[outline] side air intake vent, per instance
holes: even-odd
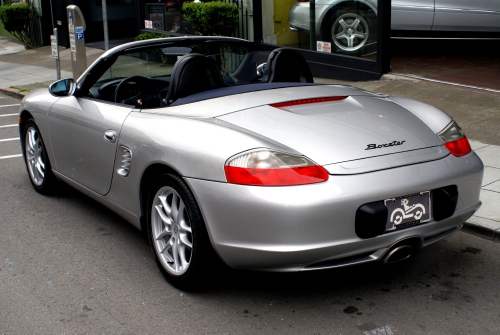
[[[123,146],[121,146],[120,149],[120,153],[122,157],[122,164],[117,173],[124,177],[128,176],[130,170],[131,164],[132,155],[131,150]]]

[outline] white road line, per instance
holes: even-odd
[[[21,157],[23,155],[21,154],[16,154],[18,155],[1,156],[0,155],[0,160],[3,159],[13,158],[17,157]]]
[[[0,105],[0,107],[7,107],[14,106],[18,106],[21,104],[11,104],[9,105]]]
[[[0,115],[0,117],[11,116],[15,116],[19,114],[17,113],[13,114],[8,114]]]
[[[15,124],[11,125],[8,125],[0,126],[0,128],[15,127],[19,126],[17,125],[19,124]]]
[[[15,138],[1,139],[0,138],[0,142],[11,141],[19,140],[21,138],[17,137]]]

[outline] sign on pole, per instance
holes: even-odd
[[[76,39],[79,40],[84,40],[84,34],[83,27],[77,27],[75,28],[76,34]]]
[[[50,36],[51,40],[52,57],[55,58],[56,66],[56,72],[57,80],[61,80],[60,61],[59,57],[58,40],[58,29],[54,27],[53,31],[53,35]]]
[[[54,59],[58,59],[59,58],[58,51],[57,39],[55,35],[50,35],[51,42],[52,56]]]

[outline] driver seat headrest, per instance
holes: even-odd
[[[169,88],[166,99],[167,105],[169,105],[181,98],[194,94],[226,86],[214,60],[206,57],[200,54],[193,54],[183,55],[175,64],[172,71],[170,81]]]
[[[296,51],[292,49],[279,48],[272,51],[268,58],[266,68],[262,80],[264,82],[291,82],[314,83],[313,77],[310,69],[304,57]]]

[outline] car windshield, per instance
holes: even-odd
[[[167,104],[166,100],[169,90],[171,78],[176,62],[186,54],[200,54],[213,60],[220,73],[225,86],[241,85],[258,82],[261,78],[261,74],[257,74],[257,66],[266,61],[270,52],[256,50],[255,44],[244,41],[200,41],[172,39],[162,39],[143,45],[131,44],[129,48],[103,59],[95,68],[94,75],[100,77],[89,87],[88,96],[92,98],[110,102],[134,105],[138,108],[155,108]],[[197,73],[190,79],[193,84],[204,82],[201,73]],[[86,74],[92,76],[92,70]]]
[[[214,60],[220,71],[227,85],[240,84],[252,81],[233,77],[245,58],[250,52],[249,48],[245,46],[237,46],[226,44],[193,44],[188,47],[180,47],[176,46],[168,47],[154,47],[120,55],[109,69],[99,79],[96,84],[99,86],[110,81],[135,76],[142,76],[152,78],[165,78],[167,81],[171,74],[176,61],[185,54],[192,53],[196,53],[204,55]],[[252,68],[255,69],[255,63]]]

